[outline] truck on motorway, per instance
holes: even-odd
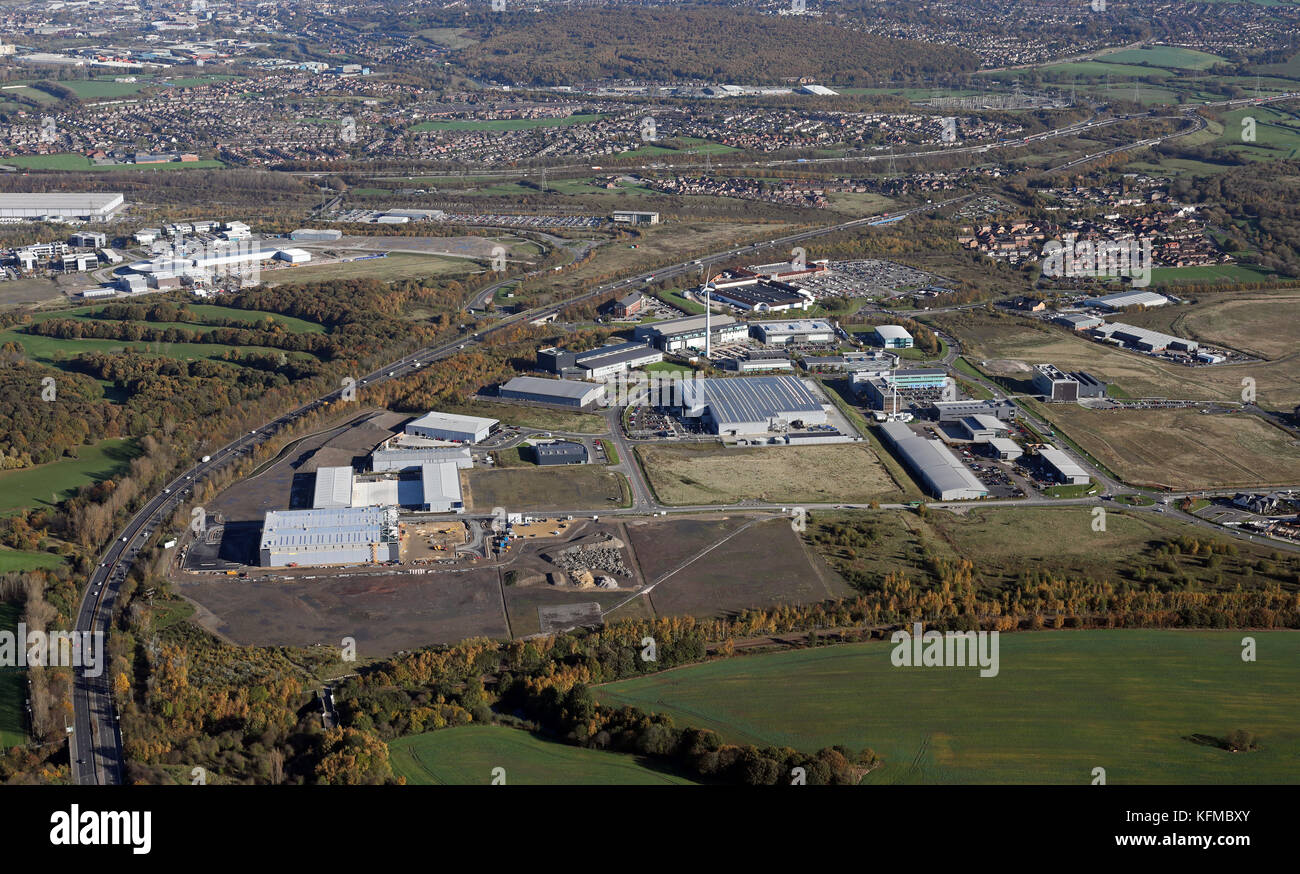
[[[201,463],[206,463],[210,461],[212,456],[208,455],[204,455],[201,459]]]

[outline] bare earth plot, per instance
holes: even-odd
[[[713,616],[783,603],[794,604],[813,603],[852,594],[851,589],[818,558],[808,555],[787,519],[772,519],[755,524],[658,584],[648,595],[657,615]]]
[[[607,471],[602,465],[576,465],[550,468],[523,468],[465,471],[462,479],[467,503],[473,512],[489,512],[495,507],[503,507],[512,512],[541,512],[580,509],[600,510],[622,507],[627,497],[627,487],[621,475]]]
[[[201,624],[241,645],[339,646],[343,637],[354,637],[360,657],[380,656],[437,642],[452,642],[474,636],[507,637],[507,630],[496,568],[482,568],[459,573],[416,575],[363,574],[342,578],[262,583],[224,579],[179,585],[179,593],[200,603],[213,614]]]
[[[671,505],[697,505],[730,504],[749,499],[797,503],[863,502],[902,495],[872,451],[865,444],[838,444],[750,449],[729,449],[713,444],[702,445],[644,446],[636,448],[651,485],[662,502]]]
[[[1065,404],[1047,407],[1048,415],[1060,429],[1130,484],[1163,486],[1176,490],[1241,487],[1300,482],[1300,449],[1287,434],[1252,416],[1237,414],[1206,415],[1194,410],[1166,410],[1096,411]]]
[[[1269,409],[1290,409],[1300,402],[1300,354],[1289,354],[1278,360],[1222,366],[1187,367],[1137,353],[1114,349],[1057,329],[1037,328],[1026,320],[1007,318],[996,320],[964,313],[960,319],[940,319],[954,334],[970,345],[968,357],[977,363],[989,359],[1013,359],[1032,364],[1049,361],[1064,370],[1085,370],[1108,382],[1115,382],[1131,396],[1240,402],[1243,377],[1255,379],[1259,405]],[[1261,326],[1253,332],[1260,337],[1274,328]],[[1282,317],[1276,312],[1271,317],[1281,323]],[[1031,391],[1025,378],[1024,391]]]

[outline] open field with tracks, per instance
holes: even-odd
[[[676,505],[729,504],[748,499],[796,503],[860,502],[901,497],[901,493],[870,449],[863,444],[836,444],[793,447],[771,447],[751,449],[727,449],[715,444],[641,446],[636,449],[652,487],[663,503]]]
[[[1118,410],[1096,411],[1069,404],[1037,406],[1062,431],[1129,484],[1167,487],[1176,491],[1210,488],[1244,487],[1300,482],[1300,448],[1292,437],[1255,416],[1240,414],[1205,415],[1194,409],[1166,410]]]
[[[962,340],[968,360],[1017,359],[1031,365],[1047,361],[1067,371],[1086,370],[1106,382],[1115,382],[1132,397],[1143,397],[1240,402],[1244,376],[1255,380],[1259,406],[1273,410],[1290,410],[1300,402],[1300,353],[1286,354],[1276,360],[1227,365],[1190,367],[1096,343],[1066,330],[1018,317],[995,317],[974,313],[938,316],[932,320]],[[1240,312],[1235,316],[1244,327],[1233,335],[1243,342],[1273,330],[1275,325],[1285,335],[1296,328],[1280,326],[1278,311],[1268,307],[1258,313]],[[1026,392],[1032,391],[1027,378],[1011,388]],[[1203,316],[1206,325],[1214,319],[1213,312]],[[1114,321],[1125,322],[1126,317],[1120,314]],[[1188,318],[1202,318],[1193,312]]]
[[[1293,689],[1300,680],[1300,634],[1282,632],[1253,633],[1263,656],[1255,663],[1242,662],[1241,632],[1111,630],[1001,634],[998,676],[981,678],[976,668],[895,668],[890,661],[892,645],[885,641],[727,659],[598,687],[595,694],[602,703],[670,713],[678,724],[713,729],[732,742],[793,747],[810,752],[834,744],[873,748],[885,763],[867,778],[872,783],[1043,783],[1088,785],[1094,767],[1105,767],[1108,783],[1300,783],[1300,726],[1296,724]],[[1259,750],[1235,754],[1197,740],[1220,738],[1238,728],[1258,736]]]

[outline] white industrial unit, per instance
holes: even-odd
[[[604,394],[605,386],[586,382],[567,380],[555,380],[526,376],[517,376],[500,387],[499,394],[502,398],[561,406],[580,408],[593,403]]]
[[[310,566],[375,563],[397,560],[401,555],[397,509],[391,507],[381,508],[354,508],[271,511],[266,514],[260,545],[260,564],[267,567]]]
[[[941,441],[923,438],[901,421],[888,421],[880,427],[886,441],[901,457],[911,472],[916,476],[928,493],[940,500],[966,500],[987,497],[988,489]]]
[[[431,439],[473,443],[478,443],[487,437],[498,423],[496,419],[437,412],[433,411],[408,423],[404,428],[407,435]]]
[[[1063,484],[1082,485],[1090,482],[1090,478],[1087,472],[1063,451],[1058,449],[1045,447],[1038,450],[1039,457],[1049,473],[1054,479]]]
[[[835,340],[836,334],[834,326],[824,319],[804,319],[796,320],[754,321],[749,324],[755,337],[768,345],[786,345],[794,343],[828,343]]]
[[[125,205],[124,196],[120,193],[0,193],[0,220],[36,220],[44,218],[75,219],[94,222],[107,221]]]

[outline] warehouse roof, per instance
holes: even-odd
[[[976,429],[999,431],[1007,430],[1008,426],[1002,421],[993,416],[985,414],[976,414],[966,417],[963,421],[970,424],[967,426]]]
[[[345,508],[351,505],[353,481],[353,469],[349,466],[344,467],[322,467],[317,469],[314,486],[313,508],[321,509],[330,508]]]
[[[750,322],[751,326],[758,327],[766,333],[831,333],[835,331],[828,321],[821,319],[800,319],[798,320],[778,320],[758,321]]]
[[[454,463],[430,463],[421,466],[421,477],[423,492],[423,503],[433,505],[448,502],[458,504],[463,501],[458,469]]]
[[[994,437],[988,442],[992,447],[1000,453],[1006,453],[1016,455],[1023,455],[1023,450],[1020,445],[1010,438],[1002,437]]]
[[[398,470],[415,468],[427,463],[452,462],[463,468],[472,466],[472,455],[469,447],[460,447],[433,447],[378,450],[371,455],[371,467],[376,471]]]
[[[1038,450],[1040,456],[1061,475],[1067,477],[1088,476],[1088,472],[1060,449],[1046,447]]]
[[[83,209],[94,210],[105,209],[123,200],[123,194],[119,193],[0,193],[0,208],[21,208]]]
[[[935,495],[941,497],[950,491],[966,491],[982,495],[987,493],[987,488],[940,441],[927,439],[916,434],[904,422],[890,421],[882,424],[881,429],[892,446],[902,455],[914,472],[928,484]]]
[[[496,419],[432,411],[406,424],[406,428],[419,427],[438,430],[473,432],[477,432],[485,428],[489,428],[499,423]]]
[[[655,322],[641,327],[639,329],[662,336],[667,336],[705,330],[705,315],[698,315]],[[736,320],[732,316],[721,314],[716,314],[711,317],[711,328],[715,330],[721,327],[733,324]]]
[[[1163,295],[1147,291],[1126,291],[1085,300],[1085,304],[1091,306],[1100,306],[1111,309],[1119,309],[1124,307],[1138,305],[1149,306],[1161,306],[1169,303],[1169,299]]]
[[[273,550],[318,547],[336,547],[384,542],[395,542],[398,538],[396,508],[363,507],[301,510],[270,511],[266,514],[260,548]]]
[[[904,328],[898,325],[879,325],[874,328],[875,333],[879,336],[886,339],[911,339],[912,335]]]
[[[683,390],[686,407],[708,406],[713,419],[718,422],[753,422],[789,417],[802,413],[822,413],[823,408],[818,398],[799,378],[792,376],[762,376],[729,378],[685,380]]]
[[[569,380],[555,380],[529,376],[516,376],[502,386],[502,390],[567,398],[577,400],[583,400],[594,390],[602,390],[602,386],[592,383]]]

